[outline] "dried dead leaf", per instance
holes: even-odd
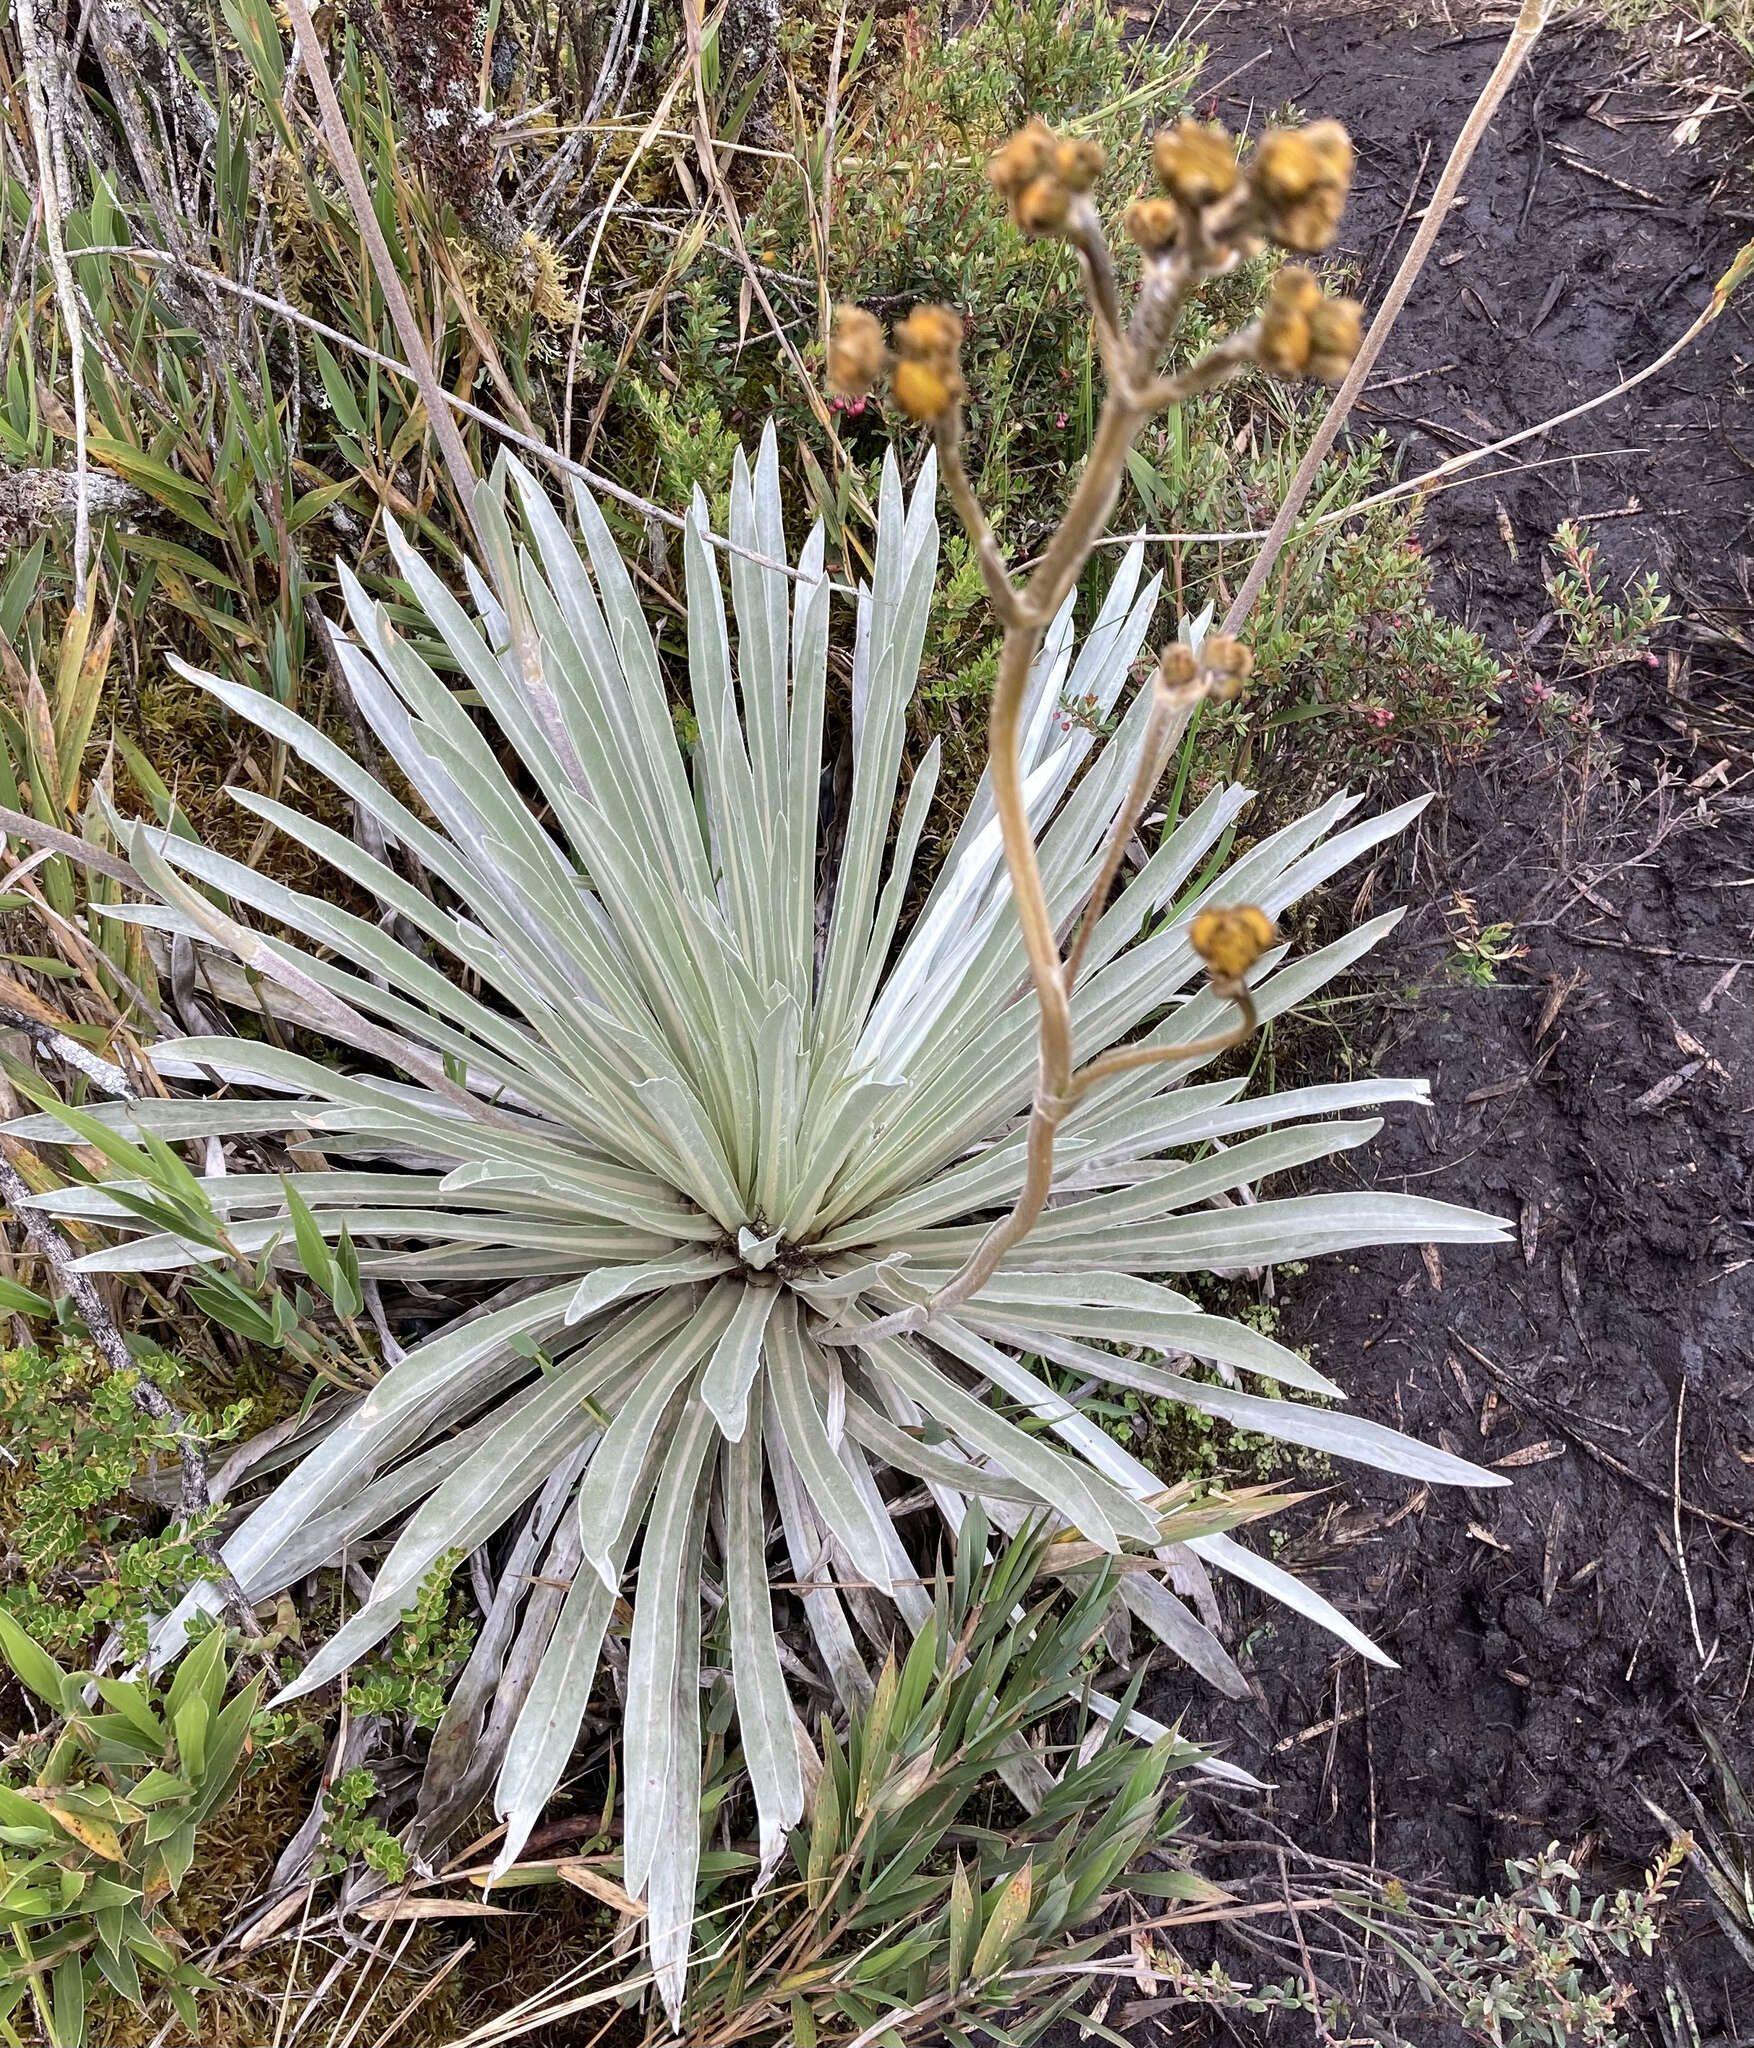
[[[1483,1086],[1468,1093],[1464,1098],[1465,1105],[1474,1105],[1513,1093],[1525,1085],[1529,1077],[1525,1072]]]
[[[608,1906],[625,1919],[644,1917],[646,1904],[631,1897],[622,1886],[601,1870],[583,1858],[567,1858],[556,1862],[555,1873],[562,1881]]]
[[[1494,1463],[1494,1469],[1516,1469],[1547,1462],[1565,1455],[1566,1447],[1562,1441],[1549,1439],[1516,1449]]]
[[[1537,1022],[1535,1036],[1537,1043],[1550,1031],[1564,1005],[1584,981],[1584,972],[1580,967],[1563,979],[1555,977],[1550,981],[1549,992]]]
[[[485,1902],[464,1899],[388,1897],[371,1902],[358,1909],[358,1918],[368,1922],[388,1922],[497,1917],[518,1917],[512,1909]]]
[[[263,1913],[238,1940],[236,1945],[241,1953],[249,1953],[270,1941],[291,1921],[299,1915],[307,1900],[308,1892],[303,1886],[288,1893]]]
[[[1691,1059],[1683,1068],[1662,1078],[1629,1105],[1629,1111],[1633,1114],[1649,1113],[1661,1108],[1682,1090],[1705,1063],[1702,1058]]]

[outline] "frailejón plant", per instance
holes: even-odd
[[[247,1598],[264,1599],[368,1537],[383,1549],[368,1597],[306,1665],[294,1693],[331,1681],[395,1629],[441,1554],[472,1552],[516,1522],[508,1582],[531,1587],[517,1651],[490,1620],[432,1742],[461,1775],[491,1767],[509,1867],[566,1768],[637,1545],[624,1676],[625,1867],[667,2006],[679,2009],[700,1858],[700,1643],[703,1601],[728,1610],[734,1696],[766,1869],[805,1810],[805,1759],[784,1669],[795,1632],[848,1701],[871,1686],[853,1630],[922,1629],[932,1604],[890,1509],[897,1478],[956,1529],[974,1499],[1008,1532],[1045,1511],[1065,1570],[1130,1549],[1113,1598],[1222,1689],[1246,1689],[1221,1643],[1179,1597],[1215,1565],[1379,1655],[1331,1605],[1228,1533],[1259,1507],[1169,1489],[1048,1380],[1044,1364],[1430,1481],[1494,1483],[1459,1460],[1337,1411],[1243,1390],[1241,1374],[1332,1399],[1340,1390],[1294,1352],[1201,1308],[1163,1275],[1260,1266],[1369,1243],[1489,1241],[1496,1221],[1430,1200],[1366,1192],[1230,1202],[1231,1194],[1370,1139],[1373,1107],[1422,1098],[1421,1084],[1381,1079],[1245,1099],[1243,1081],[1193,1079],[1218,1051],[1356,962],[1394,918],[1289,961],[1273,920],[1413,813],[1354,822],[1340,797],[1224,864],[1217,856],[1247,792],[1216,789],[1114,888],[1165,737],[1199,692],[1239,685],[1247,651],[1188,626],[1147,687],[1124,699],[1159,593],[1134,548],[1075,646],[1072,590],[1114,482],[1082,488],[1043,603],[1012,592],[994,762],[903,930],[939,767],[934,746],[897,803],[906,725],[938,559],[933,455],[909,500],[886,462],[872,576],[851,607],[848,799],[821,834],[833,592],[818,529],[788,569],[774,436],[733,475],[727,554],[736,639],[699,498],[683,542],[694,740],[684,747],[631,579],[594,501],[575,496],[583,553],[534,479],[505,461],[477,492],[469,606],[389,527],[410,608],[393,616],[340,568],[353,634],[336,658],[408,801],[275,699],[206,675],[193,678],[340,788],[362,819],[359,841],[254,791],[236,796],[380,908],[374,921],[143,821],[115,826],[153,903],[112,912],[180,936],[366,1066],[218,1036],[170,1041],[150,1054],[165,1080],[224,1082],[227,1093],[117,1104],[96,1113],[141,1147],[138,1173],[38,1198],[52,1212],[145,1233],[87,1257],[94,1270],[164,1270],[223,1255],[298,1263],[337,1304],[384,1282],[415,1283],[467,1312],[393,1364],[229,1537],[222,1559]],[[911,391],[949,457],[959,379],[949,318],[929,308],[902,357],[946,387]],[[1332,137],[1295,160],[1313,213],[1257,223],[1296,248],[1331,230],[1345,163]],[[1303,366],[1320,368],[1297,286],[1224,353],[1226,370],[1293,326]],[[1163,175],[1175,194],[1218,145],[1177,131]],[[1094,460],[1116,466],[1155,386],[1124,401]],[[1084,236],[1088,163],[1076,158],[1066,217]],[[770,1590],[770,1516],[785,1550],[783,1610]],[[11,1126],[37,1141],[69,1134],[52,1115]],[[1221,193],[1229,234],[1257,224]],[[200,1177],[171,1147],[206,1141]]]
[[[205,676],[206,687],[346,790],[427,884],[281,803],[235,792],[395,916],[393,930],[137,821],[126,843],[163,905],[138,914],[234,953],[375,1065],[332,1064],[236,1038],[170,1041],[156,1055],[167,1076],[210,1069],[234,1091],[91,1111],[141,1141],[304,1134],[338,1170],[199,1176],[238,1248],[296,1256],[289,1188],[331,1242],[347,1231],[364,1278],[418,1281],[488,1306],[396,1363],[229,1538],[223,1559],[250,1598],[272,1596],[355,1540],[401,1525],[366,1603],[310,1662],[295,1689],[307,1692],[363,1657],[399,1622],[441,1552],[476,1548],[539,1494],[550,1508],[552,1572],[573,1577],[496,1784],[511,1861],[565,1769],[630,1555],[643,1530],[627,1677],[627,1886],[648,1891],[654,1962],[679,1982],[695,1888],[701,1586],[730,1601],[741,1732],[769,1859],[802,1813],[803,1780],[768,1588],[767,1523],[774,1510],[827,1671],[851,1694],[866,1683],[837,1577],[888,1590],[912,1628],[930,1607],[883,1500],[886,1473],[924,1482],[952,1526],[976,1496],[1007,1520],[1040,1505],[1102,1550],[1167,1548],[1158,1478],[1049,1387],[1029,1359],[1050,1360],[1280,1437],[1432,1480],[1482,1482],[1470,1466],[1371,1423],[1194,1374],[1195,1360],[1330,1397],[1340,1390],[1298,1356],[1149,1276],[1275,1262],[1381,1241],[1479,1241],[1499,1234],[1490,1218],[1417,1197],[1336,1193],[1213,1207],[1216,1197],[1370,1139],[1373,1106],[1423,1099],[1421,1084],[1383,1079],[1253,1098],[1169,1063],[1124,1071],[1087,1096],[1059,1134],[1055,1206],[975,1300],[921,1332],[826,1348],[816,1334],[929,1296],[1021,1184],[1037,1025],[989,794],[978,794],[910,931],[896,938],[938,761],[920,763],[883,864],[937,549],[930,461],[909,506],[888,465],[873,583],[856,601],[851,806],[826,888],[818,892],[818,821],[831,599],[818,533],[785,571],[771,439],[733,496],[736,677],[701,506],[686,541],[697,748],[685,759],[633,588],[594,502],[577,499],[586,561],[531,478],[509,465],[480,495],[497,596],[475,579],[473,618],[397,533],[398,563],[428,622],[538,793],[530,802],[458,695],[348,577],[356,642],[339,650],[357,700],[432,824],[272,698]],[[1216,791],[1167,837],[1099,921],[1071,1017],[1080,1048],[1200,1040],[1226,1006],[1197,988],[1191,917],[1216,900],[1280,911],[1406,822],[1410,808],[1354,824],[1338,798],[1190,889],[1246,793]],[[1063,692],[1117,708],[1158,595],[1129,553],[1080,649],[1065,605],[1038,661],[1023,746],[1049,901],[1076,906],[1126,791],[1150,697],[1141,692],[1106,745],[1053,717]],[[1119,1584],[1130,1611],[1218,1684],[1241,1689],[1224,1648],[1155,1575],[1129,1570]],[[1381,937],[1390,915],[1299,961],[1268,953],[1252,997],[1263,1019],[1305,999]],[[1328,1602],[1218,1528],[1181,1552],[1262,1587],[1366,1649]],[[94,1270],[165,1270],[212,1254],[162,1231],[87,1256]],[[53,1212],[128,1227],[145,1178],[41,1197]],[[262,937],[214,906],[211,890],[309,942]],[[43,1116],[11,1127],[41,1142],[69,1132]],[[508,477],[527,543],[512,538]]]

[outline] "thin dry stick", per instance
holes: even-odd
[[[1447,219],[1462,178],[1494,116],[1546,25],[1553,0],[1524,0],[1517,24],[1458,136],[1425,211],[1424,217],[1353,363],[1296,472],[1261,550],[1224,618],[1223,632],[1237,634],[1257,602],[1296,522],[1297,516],[1398,318]]]
[[[1707,304],[1677,339],[1637,371],[1573,407],[1505,437],[1449,458],[1429,471],[1360,500],[1343,510],[1321,515],[1314,525],[1341,520],[1408,496],[1417,495],[1491,457],[1549,433],[1629,393],[1673,363],[1725,309],[1732,295],[1754,270],[1754,241],[1744,244],[1715,286]]]
[[[326,66],[307,0],[287,0],[288,10],[316,96],[330,150],[427,413],[465,517],[472,522],[475,479],[460,432],[455,423],[422,334],[379,223],[347,125]]]
[[[1316,515],[1293,538],[1356,518],[1357,514],[1408,499],[1460,487],[1455,472],[1520,441],[1550,432],[1553,427],[1611,400],[1673,359],[1684,343],[1678,342],[1657,362],[1579,406],[1521,431],[1505,440],[1470,450],[1464,456],[1401,480],[1369,496]],[[1165,545],[1211,545],[1265,541],[1269,528],[1204,531],[1181,531],[1138,528],[1100,537],[1098,548],[1123,548],[1140,544]],[[1649,452],[1642,448],[1621,447],[1591,450],[1511,464],[1479,480],[1487,483],[1556,466]],[[1711,316],[1703,315],[1683,340],[1691,340]]]
[[[84,609],[88,603],[90,536],[86,394],[84,375],[84,335],[79,296],[65,248],[62,223],[72,198],[59,175],[34,0],[16,0],[15,12],[23,55],[25,92],[43,199],[41,215],[57,300],[67,338],[75,439],[75,527],[73,572],[74,610]]]
[[[1680,1484],[1681,1472],[1681,1452],[1687,1384],[1684,1377],[1680,1383],[1676,1407],[1672,1460],[1671,1511],[1677,1564],[1682,1581],[1695,1648],[1703,1671],[1709,1659],[1702,1636],[1682,1529]]]

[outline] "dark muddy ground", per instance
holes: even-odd
[[[1469,1202],[1517,1220],[1517,1243],[1499,1252],[1387,1250],[1279,1283],[1288,1329],[1345,1385],[1356,1408],[1508,1471],[1510,1490],[1432,1496],[1352,1470],[1303,1520],[1292,1556],[1401,1666],[1379,1672],[1253,1604],[1232,1617],[1259,1693],[1242,1714],[1166,1682],[1159,1699],[1274,1784],[1268,1817],[1321,1851],[1476,1893],[1501,1883],[1503,1861],[1561,1841],[1602,1885],[1633,1878],[1665,1836],[1644,1797],[1682,1816],[1689,1785],[1710,1810],[1717,1795],[1702,1723],[1754,1786],[1754,573],[1750,308],[1735,303],[1687,356],[1639,391],[1516,451],[1534,467],[1437,497],[1426,530],[1445,601],[1484,632],[1512,670],[1505,717],[1481,760],[1448,769],[1419,831],[1356,883],[1373,907],[1413,906],[1345,1025],[1350,1058],[1434,1080],[1434,1111],[1396,1119],[1355,1167],[1374,1184]],[[1563,412],[1649,361],[1689,325],[1748,232],[1754,139],[1744,112],[1707,116],[1695,147],[1673,135],[1706,94],[1684,86],[1689,47],[1667,52],[1668,84],[1600,29],[1552,29],[1463,185],[1464,200],[1375,376],[1368,417],[1401,441],[1411,470]],[[1214,22],[1215,112],[1234,128],[1284,105],[1345,119],[1360,147],[1359,183],[1342,244],[1368,301],[1380,297],[1452,138],[1502,45],[1503,25],[1356,14],[1333,20],[1244,5]],[[1656,661],[1569,679],[1543,573],[1557,522],[1582,516],[1618,577],[1655,568],[1675,603]],[[1664,1948],[1708,2043],[1754,2037],[1754,1987],[1692,1890]],[[1458,978],[1456,932],[1504,923],[1519,950],[1481,987]],[[1541,692],[1559,683],[1584,699],[1585,717],[1555,719]],[[1305,1042],[1316,1062],[1344,1057],[1332,1033]],[[1216,1815],[1213,1832],[1251,1833],[1248,1814]]]

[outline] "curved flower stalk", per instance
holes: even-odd
[[[1085,1059],[1077,1045],[1071,1000],[1131,834],[1195,705],[1238,694],[1252,666],[1249,650],[1226,636],[1164,650],[1131,788],[1115,819],[1067,955],[1038,861],[1019,747],[1026,701],[1044,636],[1071,592],[1116,503],[1130,447],[1148,418],[1257,364],[1280,377],[1340,380],[1361,346],[1360,306],[1326,296],[1316,276],[1298,265],[1279,270],[1259,319],[1223,339],[1176,376],[1158,370],[1192,288],[1273,240],[1289,252],[1317,253],[1333,242],[1349,189],[1354,154],[1344,128],[1332,121],[1266,134],[1245,167],[1228,132],[1186,120],[1156,135],[1152,154],[1162,193],[1128,205],[1123,228],[1141,252],[1142,278],[1130,318],[1123,315],[1109,246],[1092,195],[1105,160],[1098,145],[1058,135],[1037,117],[992,155],[988,173],[1025,235],[1064,241],[1076,251],[1108,384],[1089,457],[1068,509],[1026,585],[1017,586],[962,462],[961,319],[948,306],[920,305],[897,327],[892,355],[872,314],[842,306],[829,352],[829,378],[845,396],[861,399],[886,375],[896,404],[931,431],[950,493],[972,544],[1003,635],[990,722],[991,787],[1039,1010],[1039,1073],[1028,1124],[1027,1169],[1013,1203],[931,1296],[881,1320],[875,1335],[923,1329],[979,1294],[1035,1226],[1053,1190],[1055,1145],[1062,1125],[1087,1093],[1127,1068],[1224,1050],[1252,1034],[1258,1021],[1245,977],[1275,937],[1271,921],[1253,904],[1196,922],[1190,936],[1237,1019],[1197,1048],[1130,1047]]]
[[[1125,1608],[1219,1687],[1245,1690],[1221,1642],[1165,1582],[1200,1593],[1208,1565],[1261,1587],[1381,1660],[1332,1605],[1229,1535],[1257,1507],[1165,1485],[1055,1388],[1055,1367],[1429,1481],[1491,1485],[1492,1475],[1342,1411],[1246,1390],[1248,1380],[1333,1398],[1340,1390],[1298,1355],[1199,1306],[1173,1277],[1385,1242],[1475,1242],[1502,1235],[1495,1219],[1423,1199],[1361,1192],[1224,1204],[1232,1192],[1369,1140],[1383,1105],[1424,1099],[1421,1083],[1379,1079],[1245,1099],[1242,1081],[1198,1078],[1228,1000],[1202,984],[1193,925],[1239,901],[1274,919],[1413,815],[1358,819],[1344,796],[1256,844],[1216,882],[1198,880],[1247,792],[1214,791],[1093,919],[1068,1019],[1081,1058],[1149,1046],[1153,1064],[1116,1066],[1063,1119],[1051,1211],[978,1293],[931,1327],[826,1348],[820,1337],[932,1295],[1024,1182],[1037,1011],[991,789],[981,790],[910,929],[900,922],[938,771],[932,748],[894,809],[938,549],[931,459],[910,502],[886,464],[873,577],[852,614],[852,799],[828,891],[815,886],[831,595],[818,528],[787,572],[773,434],[733,481],[730,571],[736,654],[698,500],[685,539],[695,746],[683,750],[633,585],[594,502],[575,499],[582,552],[532,477],[506,463],[477,492],[488,567],[460,603],[392,526],[389,538],[426,639],[419,643],[342,570],[352,637],[338,651],[360,708],[412,795],[405,801],[272,697],[188,673],[350,797],[395,860],[249,789],[232,793],[382,910],[380,922],[139,821],[117,826],[153,902],[116,913],[192,940],[222,991],[227,957],[245,964],[286,1016],[336,1042],[331,1062],[238,1037],[173,1039],[151,1052],[162,1077],[208,1090],[92,1110],[127,1137],[208,1144],[199,1186],[240,1254],[294,1263],[296,1222],[354,1246],[359,1276],[470,1310],[410,1351],[325,1429],[224,1544],[227,1569],[256,1601],[370,1541],[372,1589],[288,1690],[330,1681],[392,1631],[437,1560],[516,1531],[508,1577],[533,1588],[519,1628],[488,1630],[458,1694],[491,1701],[493,1789],[512,1862],[566,1767],[624,1589],[633,1606],[625,1675],[625,1884],[648,1898],[651,1958],[673,2010],[685,1969],[698,1861],[702,1601],[726,1638],[745,1760],[769,1865],[804,1808],[803,1766],[780,1640],[794,1632],[848,1699],[870,1685],[854,1631],[922,1627],[931,1603],[889,1501],[921,1486],[951,1530],[978,1499],[1002,1530],[1045,1514],[1060,1570],[1126,1550]],[[1122,700],[1159,592],[1131,551],[1078,646],[1068,597],[1044,631],[1018,720],[1018,768],[1046,900],[1057,923],[1089,898],[1154,713],[1154,690]],[[202,1244],[142,1227],[127,1180],[36,1198],[119,1234],[88,1269],[165,1271],[212,1256]],[[1393,917],[1295,961],[1276,944],[1246,971],[1254,1013],[1273,1018],[1358,960]],[[1063,693],[1119,719],[1108,741],[1055,719]],[[794,1596],[770,1594],[769,1534],[776,1526]],[[71,1136],[50,1116],[9,1127],[36,1142]]]

